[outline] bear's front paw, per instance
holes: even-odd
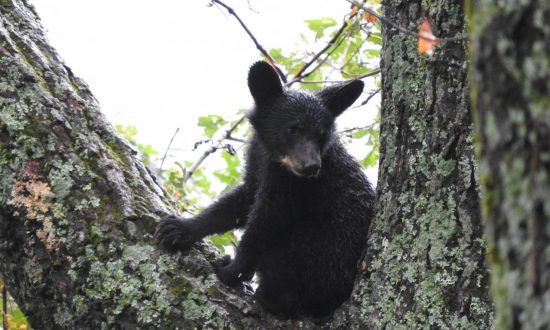
[[[202,238],[197,232],[197,229],[191,220],[186,220],[173,216],[165,217],[158,223],[155,235],[158,245],[162,248],[173,252],[179,250],[184,250],[189,248],[194,243]]]
[[[255,273],[253,272],[243,272],[232,259],[229,255],[227,255],[215,261],[214,265],[218,279],[223,283],[229,286],[235,286],[243,282],[250,281]]]

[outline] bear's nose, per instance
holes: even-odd
[[[306,164],[303,169],[303,174],[309,177],[314,177],[318,175],[320,168],[320,163],[316,162],[313,162]]]

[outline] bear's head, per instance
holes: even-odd
[[[344,84],[330,86],[314,94],[283,88],[278,76],[274,69],[266,62],[259,61],[251,66],[248,77],[248,85],[255,103],[255,109],[249,116],[250,121],[256,133],[269,152],[272,159],[282,164],[291,172],[300,177],[312,178],[317,176],[321,168],[323,155],[330,145],[333,139],[335,118],[350,106],[361,95],[364,85],[362,81],[356,80]]]

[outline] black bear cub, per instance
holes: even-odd
[[[159,223],[156,234],[160,246],[169,250],[184,250],[203,237],[241,227],[246,228],[233,260],[228,255],[216,261],[215,268],[220,281],[231,286],[250,280],[256,271],[259,276],[259,286],[255,295],[265,309],[282,317],[314,316],[321,317],[328,315],[350,296],[357,270],[359,260],[366,241],[368,228],[373,214],[374,192],[361,168],[347,152],[338,140],[334,125],[335,119],[359,97],[363,89],[363,83],[357,80],[341,85],[328,87],[315,94],[284,89],[275,71],[266,62],[257,62],[249,69],[248,86],[255,102],[255,108],[249,116],[254,132],[247,152],[244,182],[224,195],[200,214],[190,219],[167,217]]]

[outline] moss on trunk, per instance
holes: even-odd
[[[550,244],[550,30],[550,4],[545,1],[485,1],[476,2],[471,11],[472,23],[473,66],[474,88],[472,94],[475,105],[479,138],[479,154],[481,158],[481,181],[483,189],[483,211],[487,232],[492,293],[496,308],[496,329],[542,329],[550,327],[550,316],[548,309],[550,290],[550,256],[548,252]]]
[[[382,98],[381,153],[378,188],[378,206],[377,217],[372,226],[361,278],[354,295],[355,302],[359,306],[363,325],[369,328],[409,329],[420,328],[455,329],[459,328],[490,329],[492,308],[488,295],[488,276],[484,260],[485,250],[482,234],[476,167],[472,144],[472,125],[469,107],[465,41],[447,42],[437,47],[433,57],[417,53],[417,39],[385,26],[383,30],[384,41],[382,51]],[[416,30],[424,16],[431,20],[435,34],[441,37],[452,37],[464,33],[465,27],[462,1],[432,2],[385,0],[384,15],[409,30]]]

